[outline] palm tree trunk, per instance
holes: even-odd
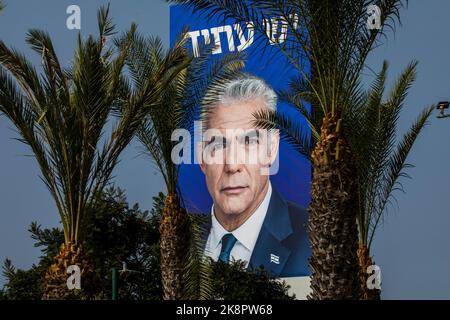
[[[187,218],[185,210],[181,208],[179,199],[176,193],[169,193],[166,198],[160,224],[160,237],[161,269],[163,292],[163,298],[166,300],[178,300],[183,298],[184,294],[184,285],[183,276],[187,247],[187,241],[185,241],[187,236]]]
[[[381,290],[377,289],[369,289],[367,285],[368,276],[367,271],[368,267],[374,264],[371,257],[370,258],[370,253],[366,245],[360,243],[358,250],[358,257],[360,269],[360,277],[361,295],[361,299],[366,300],[380,300]]]
[[[83,297],[88,299],[92,291],[91,289],[95,287],[96,282],[93,276],[94,270],[88,258],[84,253],[82,246],[74,242],[63,243],[57,256],[55,256],[54,261],[50,266],[45,275],[43,285],[44,283],[44,292],[42,298],[44,300],[58,300],[78,298]],[[77,291],[69,290],[67,286],[67,282],[69,275],[67,272],[67,268],[71,265],[78,265],[80,269],[82,295],[77,295]]]
[[[321,135],[312,154],[313,175],[312,184],[312,199],[309,208],[309,217],[308,230],[310,234],[312,253],[310,260],[310,266],[312,273],[311,286],[312,292],[309,299],[358,299],[360,294],[359,269],[357,253],[358,245],[358,240],[356,214],[357,178],[353,159],[353,155],[342,131],[340,114],[325,114],[321,130]]]

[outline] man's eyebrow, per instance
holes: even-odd
[[[250,130],[242,134],[241,134],[239,138],[244,138],[249,137],[247,138],[252,138],[256,136],[258,139],[260,135],[260,133],[258,129],[253,129],[251,130]]]

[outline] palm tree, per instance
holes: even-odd
[[[207,280],[209,272],[208,266],[199,253],[199,241],[201,229],[196,218],[188,216],[183,203],[182,196],[178,187],[178,174],[179,166],[172,160],[172,154],[174,147],[180,141],[172,141],[172,134],[178,129],[192,130],[193,121],[199,113],[202,99],[209,85],[216,85],[234,75],[243,67],[243,62],[238,55],[232,55],[214,63],[211,68],[208,62],[208,56],[213,48],[209,46],[201,49],[199,57],[195,58],[185,48],[183,55],[184,67],[163,90],[160,99],[153,104],[143,124],[138,132],[138,137],[147,155],[149,155],[162,174],[167,190],[167,194],[160,224],[160,245],[162,282],[164,294],[164,299],[199,298],[204,299],[210,296],[211,288]],[[167,54],[164,50],[160,38],[146,38],[137,36],[134,40],[128,64],[134,87],[138,89],[142,86],[142,80],[152,75],[167,58]],[[183,34],[175,47],[184,48],[187,39]]]
[[[370,250],[375,232],[386,211],[389,204],[395,199],[393,193],[398,190],[404,191],[399,181],[400,177],[409,177],[405,170],[412,166],[406,160],[416,140],[432,113],[434,105],[423,110],[398,143],[396,134],[400,112],[403,108],[407,93],[415,79],[417,62],[411,63],[401,74],[385,101],[383,99],[388,65],[386,61],[371,89],[366,92],[359,90],[352,99],[346,120],[347,126],[353,129],[347,131],[349,144],[355,156],[357,178],[358,198],[356,203],[359,240],[359,244],[357,252],[360,269],[361,299],[380,299],[380,290],[369,290],[367,286],[367,267],[373,264]],[[312,147],[316,142],[315,136],[310,140],[296,123],[280,114],[262,114],[257,115],[257,124],[266,128],[277,127],[284,130],[287,140],[295,146],[306,157],[311,158]],[[280,93],[282,99],[293,105],[301,105],[299,94],[295,94],[295,90]],[[320,128],[313,118],[309,118],[308,123],[313,132],[319,132]]]
[[[434,106],[424,109],[401,139],[397,142],[398,122],[400,113],[403,107],[408,91],[416,77],[416,62],[409,64],[399,77],[384,101],[385,85],[388,65],[385,61],[382,68],[369,92],[361,94],[360,99],[354,102],[351,122],[353,129],[348,135],[350,144],[356,156],[359,195],[358,204],[359,247],[358,252],[361,280],[361,288],[364,299],[380,299],[380,290],[369,290],[366,284],[367,280],[367,267],[373,264],[370,249],[376,230],[390,203],[395,199],[393,193],[397,190],[403,191],[403,186],[398,180],[402,177],[409,177],[405,170],[412,166],[406,163],[407,158],[417,138],[433,112]]]
[[[40,30],[30,30],[26,39],[31,48],[41,56],[43,73],[39,74],[34,66],[19,52],[8,47],[0,40],[0,110],[14,125],[21,136],[19,140],[30,147],[39,165],[43,180],[54,200],[64,229],[64,243],[46,275],[44,298],[62,298],[68,296],[66,285],[67,276],[66,269],[68,265],[80,265],[83,289],[88,289],[91,266],[83,250],[83,224],[89,207],[93,205],[95,195],[107,185],[121,153],[133,137],[149,107],[156,100],[162,89],[176,71],[180,55],[175,49],[150,77],[143,79],[139,90],[131,90],[123,72],[124,67],[136,29],[135,25],[116,42],[117,46],[107,46],[108,39],[114,34],[114,26],[108,15],[109,8],[102,7],[98,12],[99,37],[95,39],[92,35],[83,41],[79,34],[73,62],[67,70],[61,66],[49,35]],[[106,127],[111,114],[120,115],[107,136]]]
[[[298,150],[303,154],[310,157],[313,169],[309,223],[308,227],[312,250],[310,265],[312,273],[310,299],[354,299],[360,296],[358,257],[357,211],[358,192],[355,156],[347,137],[352,129],[350,121],[352,101],[360,89],[360,77],[367,56],[390,27],[394,28],[404,1],[400,0],[383,0],[375,2],[380,10],[380,29],[367,29],[367,8],[376,1],[358,0],[284,0],[256,1],[238,0],[234,1],[218,0],[168,0],[172,2],[189,5],[198,11],[208,11],[207,16],[216,15],[237,20],[240,24],[250,22],[259,37],[267,38],[278,31],[279,23],[274,22],[273,18],[284,24],[289,36],[284,40],[278,40],[274,43],[289,60],[299,75],[291,81],[290,90],[287,95],[311,125],[311,134],[301,131],[298,126],[289,127],[295,131],[288,131],[292,140],[297,142]],[[272,125],[275,119],[278,127],[294,123],[282,115],[263,114],[258,115],[260,125]],[[311,113],[305,103],[311,102]]]

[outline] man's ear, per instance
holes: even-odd
[[[270,154],[270,165],[272,165],[275,161],[277,157],[279,149],[279,145],[280,139],[279,130],[277,129],[275,129],[270,132],[270,137],[271,141],[270,145],[271,149]]]
[[[260,174],[264,176],[274,174],[278,171],[278,158],[279,144],[280,138],[278,130],[265,130],[265,134],[267,138],[266,141],[267,148],[264,150],[263,154],[259,154],[261,155],[263,160],[260,164],[261,166],[260,170]]]

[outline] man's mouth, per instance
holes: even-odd
[[[245,191],[246,188],[247,190],[247,186],[229,186],[221,189],[221,193],[222,192],[228,195],[237,195]]]

